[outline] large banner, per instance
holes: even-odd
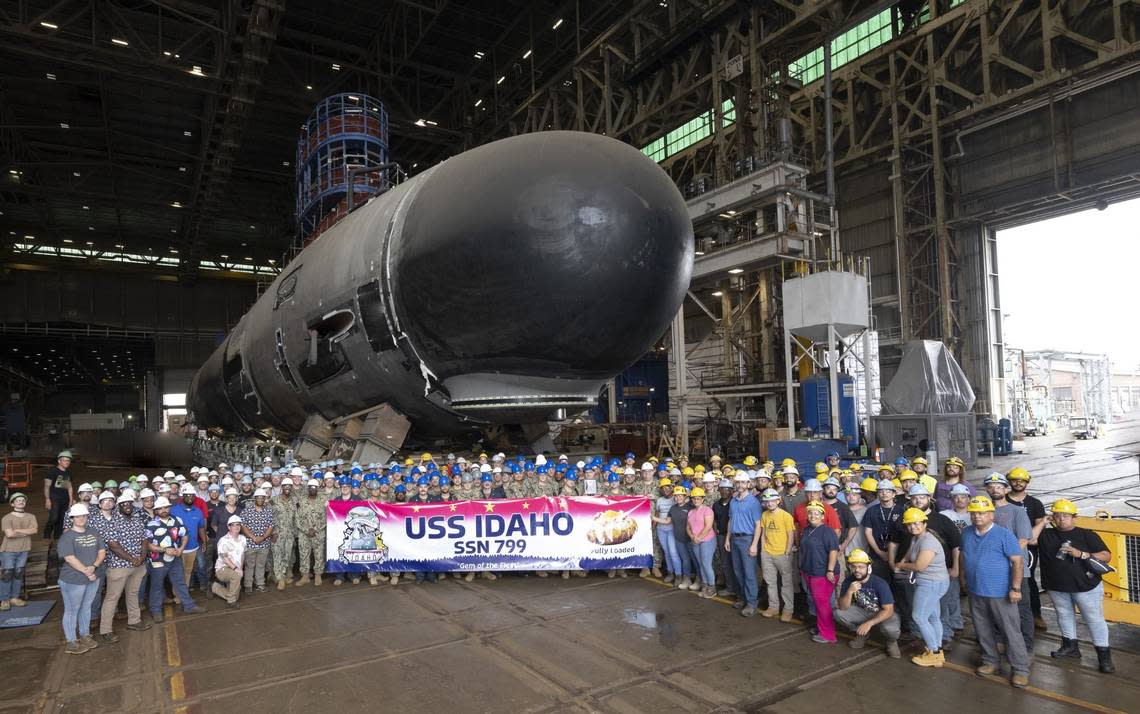
[[[477,500],[422,504],[330,501],[327,505],[327,572],[407,572],[608,569],[648,568],[652,565],[651,505],[647,496],[613,497],[543,497],[527,499]]]

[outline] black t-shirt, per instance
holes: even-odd
[[[1109,550],[1097,532],[1078,527],[1063,532],[1048,526],[1042,532],[1038,540],[1043,581],[1047,589],[1059,592],[1086,592],[1096,587],[1102,579],[1099,575],[1088,572],[1084,564],[1071,556],[1063,555],[1058,559],[1061,545],[1068,540],[1074,548],[1085,552],[1094,553]]]
[[[1028,494],[1024,500],[1020,502],[1007,497],[1006,502],[1012,504],[1025,508],[1030,521],[1031,527],[1041,519],[1046,517],[1046,510],[1043,503],[1038,499]],[[1029,549],[1035,550],[1041,546],[1028,546]]]
[[[960,547],[961,539],[959,529],[952,520],[938,512],[932,510],[927,515],[927,529],[943,546],[947,569],[952,566],[952,550]],[[892,542],[897,543],[896,560],[900,562],[909,549],[913,538],[905,526],[901,526],[892,533]]]
[[[714,526],[718,535],[725,535],[729,533],[728,528],[730,513],[731,498],[723,504],[719,499],[713,502],[712,507],[714,515]]]
[[[836,511],[841,527],[839,537],[841,541],[845,538],[849,529],[860,527],[860,523],[856,518],[848,505],[837,500],[833,503],[826,503]]]
[[[49,486],[49,495],[53,501],[60,501],[66,505],[68,502],[69,492],[69,488],[71,480],[68,472],[55,466],[44,476]]]
[[[669,516],[672,522],[672,527],[674,540],[680,543],[687,543],[691,540],[688,535],[686,527],[688,512],[692,509],[690,505],[681,506],[674,503],[669,512]]]

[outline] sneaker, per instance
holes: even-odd
[[[644,578],[649,577],[651,571],[647,568],[642,568],[639,572],[639,577]]]
[[[990,676],[995,675],[998,671],[997,666],[990,664],[983,663],[975,669],[975,673],[979,676]]]
[[[848,643],[849,647],[853,649],[861,649],[865,647],[866,641],[866,637],[861,636],[857,636]]]
[[[256,592],[260,593],[264,593],[268,591],[265,585],[260,585],[255,588]]]
[[[163,623],[165,619],[163,614],[160,612],[156,613],[152,613],[151,615],[153,622],[159,624]]]
[[[928,649],[924,649],[923,653],[916,655],[911,658],[912,662],[917,665],[923,667],[942,667],[944,663],[944,657],[940,651],[934,653]]]
[[[351,580],[352,584],[357,585],[355,584],[359,584],[361,579],[358,577],[352,577]]]
[[[10,598],[10,603],[12,607],[22,607],[27,605],[27,601],[17,597]]]
[[[561,576],[564,579],[569,579],[570,576],[568,571],[562,571]]]
[[[663,582],[667,584],[671,584],[673,583],[675,579],[672,573],[663,578]]]
[[[734,609],[741,610],[745,608],[746,604],[744,600],[736,600],[732,606]]]
[[[1015,673],[1011,677],[1010,682],[1013,687],[1018,688],[1023,688],[1027,687],[1029,682],[1028,675]]]
[[[78,641],[89,650],[96,649],[99,645],[97,641],[90,635],[81,636]]]
[[[197,605],[193,605],[191,608],[183,610],[183,614],[187,615],[202,614],[208,612],[204,607]]]
[[[227,608],[236,610],[241,608],[239,602],[235,600],[234,602],[226,602]]]
[[[616,571],[612,569],[611,569],[607,571],[607,578],[611,578],[611,579],[616,577]]]
[[[475,573],[473,572],[469,572],[464,575],[464,581],[467,582],[472,582],[474,579]]]
[[[545,578],[549,577],[549,573],[546,571],[535,571],[535,574],[540,578]]]
[[[651,573],[653,577],[660,578],[662,577],[662,572],[660,568],[656,566],[652,568]]]
[[[715,597],[715,589],[711,587],[706,587],[699,593],[699,597],[706,599],[710,599]]]
[[[67,642],[64,653],[78,655],[86,652],[89,650],[77,640]]]
[[[133,631],[146,631],[150,629],[152,625],[142,620],[137,623],[129,624],[125,625],[127,629]]]
[[[701,590],[703,586],[698,579],[694,579],[692,583],[689,585],[689,589],[693,591]]]
[[[717,595],[720,597],[731,598],[735,598],[738,594],[726,588],[717,591]]]
[[[113,644],[119,641],[119,636],[113,633],[107,633],[99,635],[99,640],[104,644]]]
[[[780,617],[780,621],[786,623],[792,622],[793,618],[793,613],[790,611],[784,611]]]
[[[2,600],[0,603],[0,611],[7,611],[11,609],[11,605],[9,600]]]
[[[338,578],[339,579],[334,579],[333,585],[338,587],[342,585],[344,581],[343,580]]]
[[[819,644],[835,644],[837,640],[829,640],[825,638],[818,634],[816,634],[811,637],[812,641]]]
[[[762,617],[767,618],[771,618],[775,617],[779,614],[779,610],[774,608],[768,608],[761,612]]]
[[[283,579],[279,579],[276,584],[276,589],[279,591],[283,591],[285,588],[286,584],[284,580]]]
[[[757,608],[753,607],[746,607],[739,613],[744,617],[749,618],[755,616],[757,613]]]

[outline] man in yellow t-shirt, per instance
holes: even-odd
[[[761,517],[761,567],[768,594],[768,607],[760,615],[770,618],[781,613],[780,603],[783,598],[783,612],[780,621],[787,622],[792,619],[794,604],[795,565],[794,558],[796,528],[794,519],[788,512],[780,508],[781,498],[779,492],[768,488],[760,495],[764,510]]]

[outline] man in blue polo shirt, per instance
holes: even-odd
[[[170,507],[170,514],[183,522],[188,539],[181,556],[184,574],[184,580],[188,588],[193,583],[198,551],[204,545],[207,538],[206,533],[206,515],[198,506],[196,502],[196,491],[193,485],[185,484],[180,488],[181,500]]]
[[[728,535],[724,549],[731,553],[734,574],[740,587],[739,599],[734,605],[745,618],[756,615],[758,604],[757,558],[761,532],[762,506],[751,491],[751,479],[741,470],[734,478],[735,492],[729,507]]]
[[[1022,689],[1028,685],[1029,659],[1020,630],[1018,604],[1022,598],[1023,559],[1021,546],[1012,532],[994,523],[995,507],[987,496],[974,496],[967,508],[972,524],[962,532],[959,575],[963,591],[968,592],[975,629],[982,652],[982,664],[976,670],[979,675],[991,675],[997,673],[1000,660],[997,645],[999,631],[1006,643],[1006,652],[1012,671],[1011,684]]]

